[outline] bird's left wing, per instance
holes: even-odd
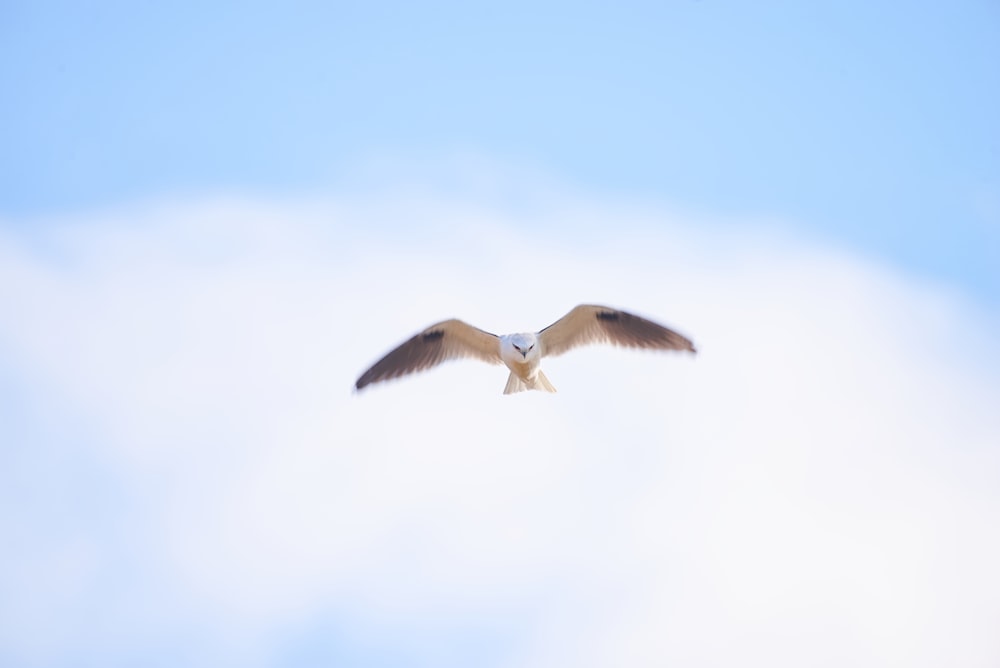
[[[551,356],[560,355],[575,347],[595,343],[607,343],[625,347],[696,352],[693,343],[686,337],[668,328],[636,315],[616,309],[597,305],[579,305],[563,317],[538,333],[543,355]]]
[[[432,325],[395,348],[361,375],[354,386],[359,390],[372,383],[384,381],[431,368],[445,361],[469,356],[493,364],[501,364],[499,337],[456,319],[452,319]]]

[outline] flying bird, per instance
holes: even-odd
[[[470,357],[492,364],[505,364],[510,372],[503,394],[510,394],[527,390],[557,391],[539,367],[542,357],[560,355],[576,347],[597,343],[603,343],[632,348],[696,352],[690,340],[674,331],[644,318],[618,309],[594,305],[579,305],[554,323],[539,331],[497,336],[456,319],[447,320],[428,327],[394,349],[361,375],[355,383],[355,389],[360,390],[370,384],[384,381],[434,367],[447,360]]]

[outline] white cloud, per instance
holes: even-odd
[[[504,652],[510,666],[715,665],[996,665],[993,630],[1000,624],[998,453],[1000,374],[989,356],[997,325],[945,290],[915,282],[848,253],[795,243],[778,231],[750,232],[643,208],[567,199],[519,211],[411,194],[400,199],[269,204],[232,201],[140,210],[47,226],[29,245],[10,233],[0,240],[0,325],[4,366],[40,416],[82,425],[87,438],[55,428],[44,450],[54,461],[37,465],[30,440],[19,445],[11,478],[31,469],[64,481],[84,497],[112,493],[116,503],[63,508],[77,532],[53,522],[32,503],[2,521],[33,528],[4,564],[0,655],[46,663],[89,654],[112,664],[169,646],[174,655],[207,663],[278,664],[290,637],[330,615],[377,645],[403,646],[411,664],[434,655],[433,638],[456,643],[464,628],[517,628]],[[701,352],[696,359],[591,349],[546,362],[559,395],[500,396],[506,375],[497,368],[460,363],[355,396],[349,390],[356,375],[392,345],[436,319],[457,316],[496,332],[543,327],[580,301],[607,302],[653,316],[693,336]],[[60,469],[66,457],[83,458],[102,473]],[[21,614],[28,604],[55,616]],[[135,646],[120,647],[123,627]]]

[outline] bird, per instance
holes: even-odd
[[[399,345],[366,370],[355,382],[355,393],[370,385],[435,367],[446,361],[461,358],[473,358],[492,364],[504,364],[510,371],[503,395],[529,390],[556,392],[555,388],[540,368],[540,361],[545,357],[555,357],[579,346],[601,343],[630,348],[685,351],[694,354],[696,350],[691,340],[668,328],[649,320],[625,311],[604,306],[583,304],[575,307],[559,320],[539,331],[519,333],[498,336],[456,319],[449,319],[430,326]]]

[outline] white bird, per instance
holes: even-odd
[[[556,391],[539,367],[542,357],[560,355],[575,347],[595,343],[608,343],[623,347],[697,352],[690,340],[674,331],[651,321],[621,310],[595,305],[579,305],[553,324],[535,333],[520,333],[498,336],[472,326],[458,319],[450,319],[428,327],[391,351],[361,375],[354,386],[358,391],[368,385],[434,367],[445,361],[465,357],[471,357],[493,364],[504,364],[511,371],[503,394],[510,394],[527,390]]]

